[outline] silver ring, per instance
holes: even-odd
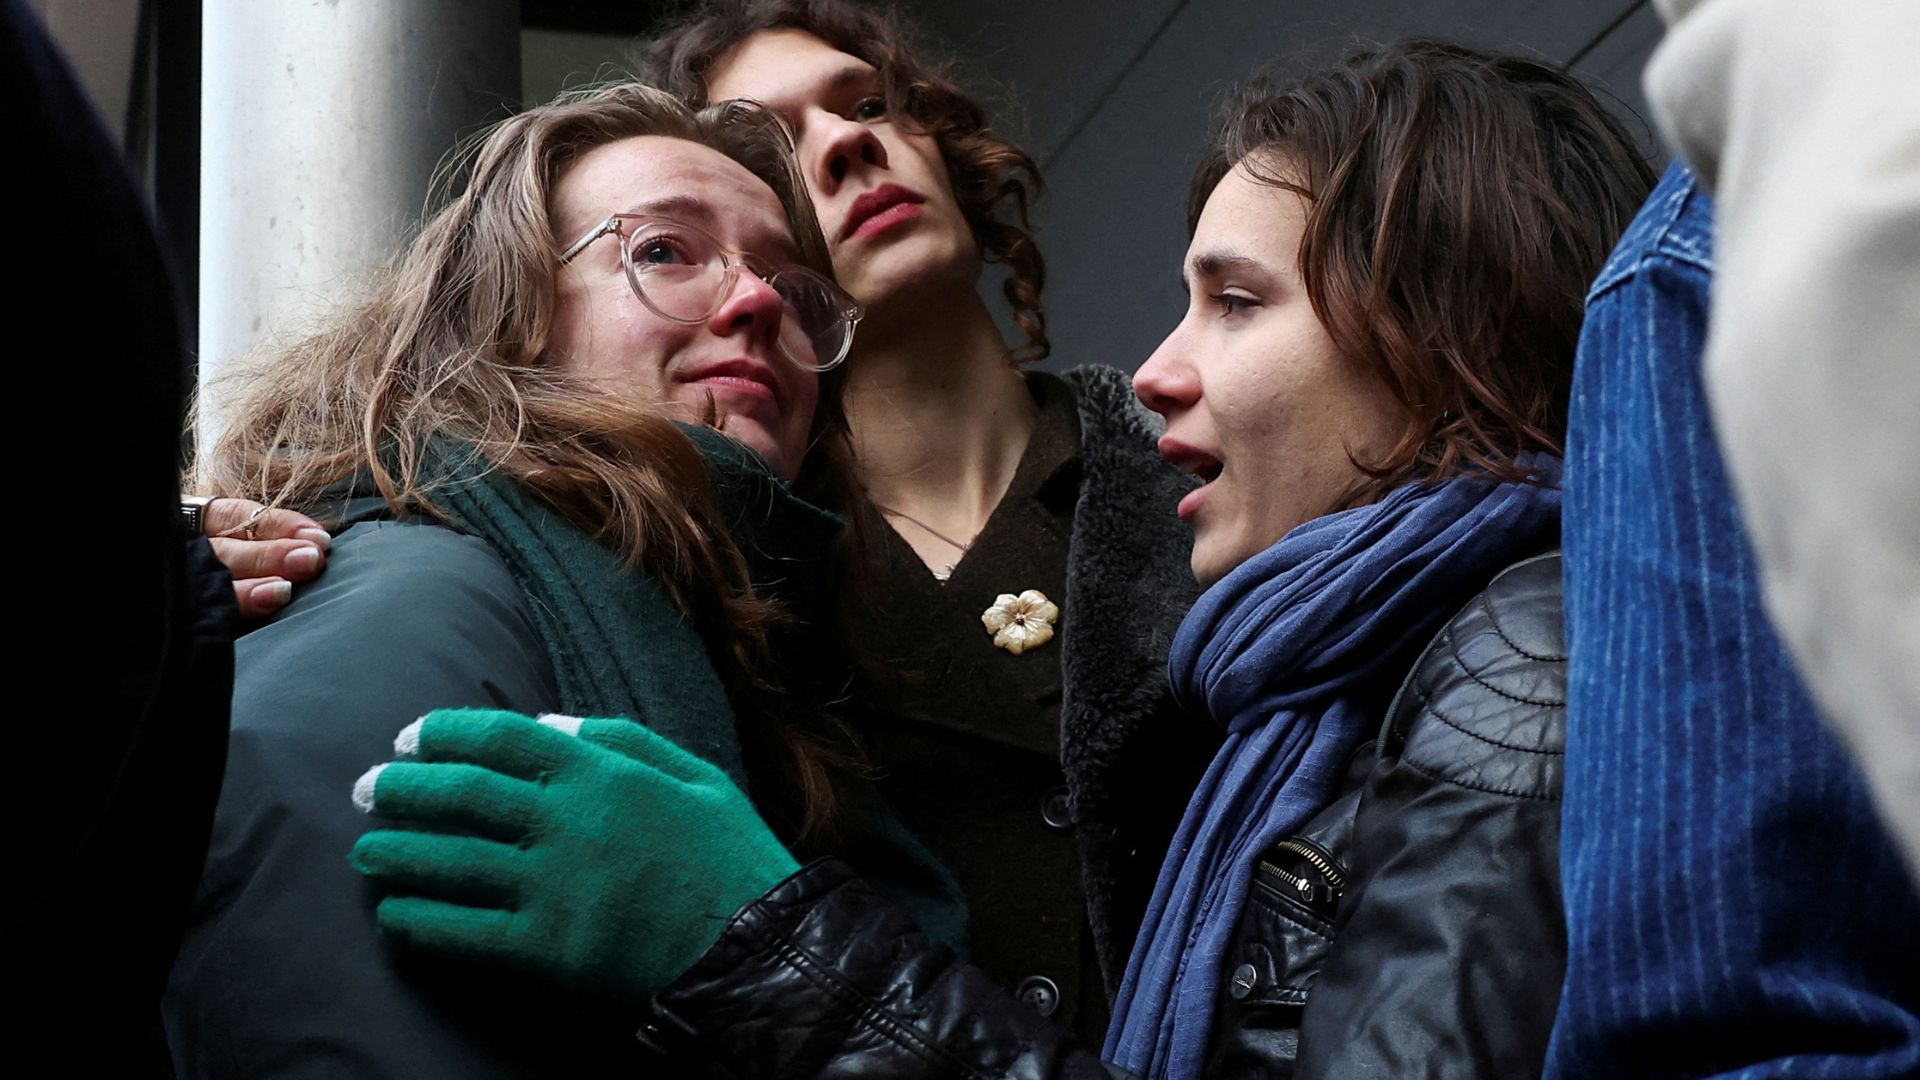
[[[236,535],[242,536],[249,541],[257,540],[257,527],[259,522],[271,508],[262,504],[243,521],[235,526],[215,535],[220,538],[230,538]]]

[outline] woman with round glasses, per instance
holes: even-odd
[[[760,278],[778,294],[785,308],[778,333],[780,352],[801,369],[818,374],[833,369],[845,359],[862,312],[861,306],[822,274],[799,266],[773,267],[750,253],[725,250],[710,234],[683,222],[633,213],[615,213],[560,254],[561,265],[569,264],[597,240],[610,234],[619,237],[622,266],[636,296],[653,312],[675,323],[696,324],[713,316],[732,294],[742,271]]]
[[[843,481],[837,373],[861,310],[830,278],[824,246],[778,121],[750,107],[692,111],[663,93],[631,85],[571,96],[501,123],[466,158],[466,182],[364,304],[254,372],[202,474],[208,489],[337,518],[328,574],[239,645],[228,765],[205,873],[165,1002],[169,1040],[182,1076],[399,1076],[616,1075],[635,1050],[625,1033],[582,1023],[594,1010],[524,989],[412,969],[377,941],[373,895],[342,856],[367,824],[343,794],[371,764],[392,757],[394,732],[431,709],[484,706],[493,734],[547,712],[632,717],[704,760],[686,774],[706,801],[748,806],[774,824],[777,841],[731,844],[702,835],[693,819],[583,796],[555,812],[561,826],[594,834],[645,830],[655,854],[621,864],[627,891],[679,913],[655,947],[689,964],[738,905],[797,855],[835,851],[861,864],[931,923],[957,929],[963,919],[943,872],[864,793],[849,749],[820,706],[842,686],[828,636],[814,633],[837,521],[794,496],[795,487],[830,493]],[[583,1033],[530,1047],[519,1031]]]

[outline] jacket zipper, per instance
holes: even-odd
[[[1274,847],[1299,855],[1323,875],[1332,889],[1337,893],[1343,889],[1347,882],[1346,872],[1334,860],[1330,853],[1310,841],[1296,837],[1288,837],[1277,842]]]
[[[1304,877],[1287,872],[1269,862],[1262,861],[1259,868],[1266,874],[1279,880],[1286,888],[1282,889],[1275,888],[1270,882],[1260,881],[1260,885],[1267,890],[1305,904],[1311,908],[1337,900],[1339,893],[1327,886],[1318,885]]]
[[[1310,842],[1296,838],[1288,838],[1276,843],[1272,850],[1299,857],[1324,879],[1324,884],[1304,874],[1297,874],[1283,868],[1268,858],[1259,860],[1255,880],[1263,889],[1301,905],[1320,916],[1331,919],[1347,880],[1346,873],[1325,850]]]

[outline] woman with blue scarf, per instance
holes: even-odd
[[[1283,90],[1251,85],[1194,179],[1186,318],[1135,377],[1136,393],[1169,421],[1161,452],[1204,482],[1179,507],[1196,532],[1192,568],[1207,591],[1182,623],[1170,653],[1170,681],[1184,708],[1223,726],[1227,740],[1189,804],[1120,989],[1106,1058],[1146,1077],[1251,1076],[1506,1076],[1537,1075],[1544,1059],[1564,953],[1556,845],[1565,681],[1558,563],[1560,446],[1583,292],[1653,180],[1620,126],[1571,79],[1539,62],[1418,42],[1369,54]]]
[[[1559,610],[1559,447],[1584,290],[1652,183],[1627,133],[1576,81],[1548,64],[1423,41],[1372,48],[1285,86],[1255,81],[1228,116],[1192,187],[1186,316],[1135,377],[1139,398],[1168,421],[1160,452],[1200,482],[1178,505],[1194,532],[1193,571],[1207,590],[1174,639],[1169,680],[1194,722],[1220,725],[1226,741],[1188,806],[1115,999],[1114,1023],[1100,1057],[919,933],[842,864],[816,860],[743,907],[700,959],[661,990],[621,976],[645,963],[445,921],[413,935],[424,951],[507,964],[601,992],[643,1020],[643,1039],[687,1073],[741,1076],[1522,1076],[1540,1071],[1564,961],[1556,847],[1564,669]],[[639,905],[604,896],[557,937],[619,942],[666,928]],[[403,890],[415,868],[391,859],[368,872]],[[715,817],[716,834],[752,832],[755,821]]]

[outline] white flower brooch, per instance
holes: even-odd
[[[1054,636],[1053,626],[1059,618],[1059,608],[1038,590],[1029,589],[1016,596],[1012,594],[999,594],[992,606],[981,615],[981,621],[993,638],[993,645],[1016,655],[1045,644]]]

